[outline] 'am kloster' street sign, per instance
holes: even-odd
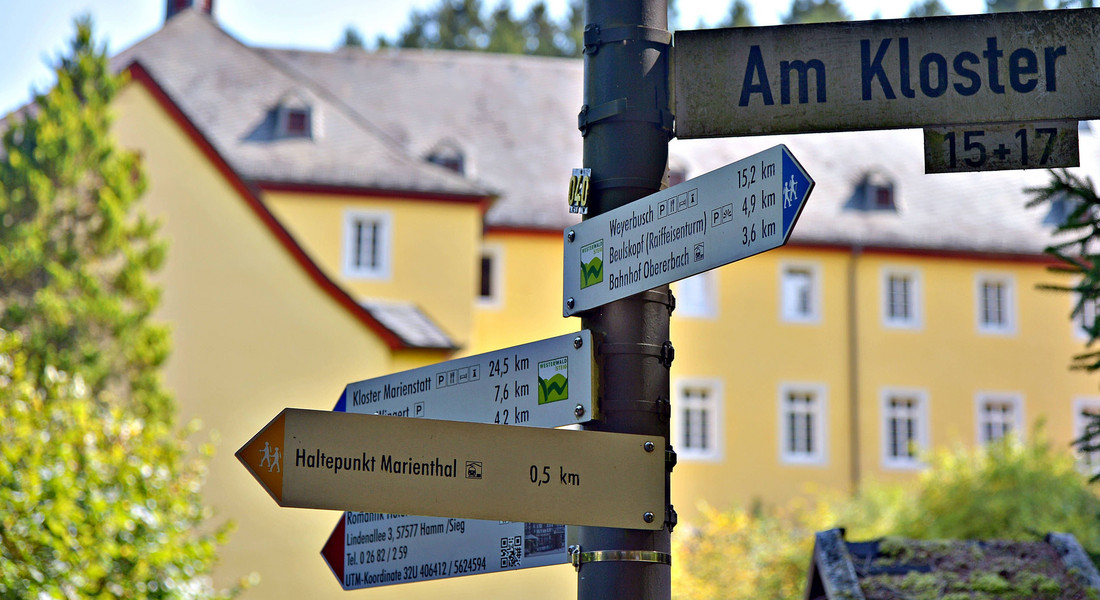
[[[1100,118],[1100,8],[908,19],[683,31],[675,32],[673,62],[677,137],[690,138],[902,128],[941,125],[1048,120],[1080,120]]]

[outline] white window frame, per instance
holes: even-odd
[[[1016,310],[1017,303],[1015,278],[1011,274],[1003,273],[980,273],[975,278],[975,315],[978,331],[983,334],[998,335],[1015,335],[1017,319]],[[1003,316],[1003,323],[988,323],[985,319],[986,298],[984,292],[987,284],[998,284],[1003,287],[1005,295],[1001,309]]]
[[[723,384],[721,379],[707,378],[686,378],[674,382],[675,396],[671,423],[673,443],[679,460],[718,462],[723,458],[724,438]],[[707,447],[703,448],[688,447],[683,433],[684,413],[689,410],[705,410],[708,414],[706,429]],[[685,392],[690,389],[706,389],[709,395],[704,399],[688,398]]]
[[[1075,338],[1082,341],[1088,341],[1089,335],[1086,329],[1085,324],[1089,321],[1095,321],[1100,315],[1100,299],[1096,299],[1091,304],[1087,303],[1082,306],[1082,310],[1073,316],[1072,321]],[[1070,295],[1071,299],[1071,311],[1077,308],[1077,303],[1081,300],[1081,294],[1076,292]]]
[[[1003,404],[1011,406],[1011,414],[1008,422],[1009,428],[1008,432],[1003,432],[1001,437],[1010,433],[1015,435],[1018,439],[1022,440],[1024,435],[1024,406],[1022,394],[1010,392],[978,392],[975,397],[975,423],[976,439],[979,444],[987,444],[1002,438],[991,438],[987,435],[988,413],[985,409],[988,404],[993,403]]]
[[[712,319],[718,317],[718,283],[715,270],[708,270],[674,283],[674,293],[676,300],[675,316],[694,318],[707,318]]]
[[[781,321],[791,323],[814,324],[820,323],[822,311],[821,269],[819,264],[807,262],[785,262],[780,265],[779,280],[779,308]],[[795,271],[809,273],[809,306],[807,311],[795,310],[795,301],[789,295],[792,290],[792,284],[788,283],[788,274]]]
[[[780,384],[778,399],[779,455],[782,463],[796,465],[826,465],[828,461],[827,390],[826,385],[813,383],[791,383]],[[808,406],[798,412],[806,414],[810,417],[810,438],[811,446],[808,452],[790,450],[791,430],[789,423],[792,412],[792,407],[789,400],[792,395],[806,396],[811,400]]]
[[[1082,414],[1086,410],[1090,412],[1100,412],[1100,397],[1075,397],[1072,404],[1073,440],[1079,439],[1084,433],[1085,427],[1088,421]],[[1083,474],[1092,475],[1100,472],[1100,450],[1088,455],[1082,454],[1075,449],[1078,468]]]
[[[504,267],[504,248],[497,244],[487,244],[482,246],[478,256],[477,306],[484,308],[500,308],[503,303],[503,293],[504,287],[503,283]],[[490,271],[490,294],[486,296],[481,295],[481,261],[486,258],[491,260]]]
[[[388,213],[380,211],[360,210],[349,210],[344,212],[343,233],[343,263],[345,276],[354,279],[377,279],[384,280],[390,278],[391,272],[392,216]],[[356,231],[355,226],[358,221],[371,221],[378,224],[377,256],[376,267],[363,266],[355,264]]]
[[[928,394],[925,390],[906,388],[885,388],[880,392],[881,436],[881,453],[882,467],[890,469],[922,469],[926,465],[919,459],[919,452],[929,449],[930,431],[929,406]],[[916,446],[915,450],[918,454],[906,457],[894,456],[891,450],[892,442],[890,434],[891,430],[891,420],[893,416],[890,403],[893,398],[902,398],[914,400],[916,404],[912,416],[916,422],[916,433],[911,442]]]
[[[892,328],[917,330],[923,326],[923,297],[921,273],[918,269],[906,268],[887,267],[881,270],[880,285],[880,302],[882,322],[885,327]],[[891,280],[895,278],[903,278],[909,281],[907,300],[909,313],[906,317],[891,316],[891,306],[892,297]]]

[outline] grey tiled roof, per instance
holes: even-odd
[[[164,29],[119,56],[119,62],[138,58],[245,179],[475,194],[500,194],[486,216],[487,226],[559,230],[578,220],[567,212],[565,199],[570,171],[581,164],[582,139],[575,125],[582,98],[583,64],[580,60],[446,51],[346,49],[330,52],[251,48],[235,41],[204,16],[189,14],[173,18]],[[1025,210],[1025,187],[1045,184],[1049,176],[1040,170],[924,175],[922,137],[919,129],[725,139],[672,140],[669,159],[694,177],[779,143],[785,143],[818,183],[792,236],[793,242],[993,253],[1039,253],[1050,241],[1051,226],[1042,224],[1046,209]],[[316,103],[324,132],[319,139],[262,140],[271,108],[288,93]],[[900,209],[895,213],[851,210],[853,188],[870,173],[893,182]],[[422,160],[438,147],[459,148],[467,164],[464,178]],[[1100,174],[1100,140],[1096,133],[1081,132],[1081,171]]]
[[[759,137],[734,139],[674,140],[669,151],[690,166],[689,177],[696,176],[780,143],[786,144],[817,184],[792,234],[791,243],[873,246],[918,250],[941,250],[992,253],[1039,253],[1052,242],[1052,226],[1043,223],[1048,207],[1024,208],[1029,196],[1023,189],[1043,185],[1050,180],[1046,170],[1024,170],[974,173],[924,174],[923,133],[919,130],[891,130]],[[869,172],[893,181],[898,211],[859,211],[848,207],[856,186]],[[1100,173],[1100,137],[1094,132],[1080,131],[1080,173]],[[1097,132],[1098,122],[1090,128]]]
[[[346,49],[331,53],[290,50],[263,50],[259,52],[336,94],[360,114],[376,123],[412,155],[425,157],[436,144],[449,140],[461,146],[467,157],[467,174],[501,192],[501,197],[485,217],[488,225],[560,229],[578,220],[567,212],[566,196],[572,168],[581,166],[582,139],[576,125],[582,97],[583,69],[581,60],[464,52],[402,50],[386,50],[369,53],[360,49]]]
[[[360,304],[379,322],[402,339],[408,346],[415,348],[442,349],[456,349],[457,345],[432,319],[412,303],[376,300],[364,300]]]
[[[196,11],[187,11],[169,20],[159,31],[113,58],[114,68],[123,69],[135,60],[141,63],[193,124],[198,128],[236,172],[246,180],[354,187],[477,196],[491,195],[488,188],[448,170],[407,155],[353,110],[343,106],[340,99],[269,59],[266,54],[242,44],[223,31],[208,17]],[[272,135],[275,110],[281,100],[307,101],[312,105],[315,133],[312,138],[281,138]]]

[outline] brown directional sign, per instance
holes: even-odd
[[[688,138],[900,128],[973,123],[1092,119],[1100,117],[1100,8],[909,19],[684,31],[675,32],[673,62],[677,137]]]
[[[235,454],[280,506],[497,520],[539,522],[638,529],[661,529],[664,519],[664,439],[653,436],[532,428],[295,409],[286,409]]]

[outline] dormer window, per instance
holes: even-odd
[[[309,114],[307,110],[299,109],[291,109],[287,111],[286,134],[292,136],[309,136]]]
[[[898,209],[895,185],[893,179],[881,172],[874,171],[866,173],[855,187],[851,196],[845,206],[846,209],[873,212],[890,211],[895,213]]]
[[[307,95],[297,92],[289,92],[280,99],[275,109],[275,138],[317,138],[319,133],[318,122],[318,114],[313,107],[313,103]]]
[[[311,110],[307,107],[291,107],[281,106],[279,112],[277,125],[279,137],[312,137],[311,124]]]
[[[465,175],[469,166],[467,163],[465,155],[460,146],[455,142],[451,140],[445,140],[440,142],[428,152],[426,159],[430,162],[450,170],[461,175]]]

